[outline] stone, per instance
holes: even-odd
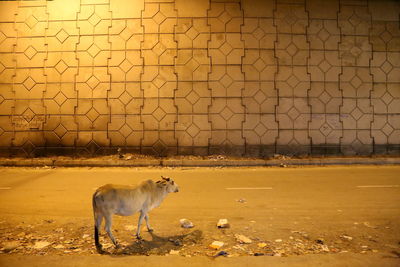
[[[282,239],[277,239],[274,241],[278,243],[282,242]]]
[[[217,224],[217,227],[220,228],[229,228],[230,226],[227,219],[220,219]]]
[[[16,241],[9,241],[11,242],[6,242],[2,244],[2,249],[4,252],[8,252],[13,250],[20,246],[20,242]]]
[[[33,247],[35,249],[42,249],[50,245],[52,243],[45,241],[37,241]]]
[[[342,235],[341,238],[349,241],[353,240],[353,238],[349,236],[345,235]]]
[[[208,246],[211,248],[216,249],[220,249],[224,244],[224,242],[219,241],[215,241]]]
[[[249,238],[243,235],[237,234],[235,234],[235,239],[236,237],[237,241],[243,244],[248,244],[252,243],[252,240]]]
[[[180,251],[176,250],[172,250],[168,253],[171,255],[179,255]]]
[[[330,250],[327,245],[321,245],[321,247],[322,251],[326,252],[330,252]]]
[[[192,222],[187,219],[183,219],[185,218],[181,219],[180,218],[180,223],[182,228],[193,228],[194,226]]]
[[[263,248],[267,246],[267,244],[265,243],[259,243],[257,244],[259,248]]]

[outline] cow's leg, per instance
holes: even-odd
[[[98,213],[95,213],[95,225],[94,234],[95,244],[97,249],[100,250],[102,249],[102,246],[99,241],[99,237],[101,225],[103,219],[103,215]]]
[[[106,225],[105,226],[106,231],[108,235],[112,241],[115,246],[118,247],[118,244],[113,235],[111,230],[112,224],[112,215],[109,215],[109,214],[105,216]]]
[[[145,217],[145,213],[142,211],[141,210],[138,222],[137,231],[136,235],[137,239],[141,239],[140,233],[141,227],[142,222],[144,217]]]
[[[150,225],[149,222],[149,217],[147,213],[146,213],[145,217],[146,223],[147,228],[149,232],[153,232],[153,230]]]

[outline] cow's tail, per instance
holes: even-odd
[[[93,194],[92,201],[93,210],[94,218],[94,235],[95,245],[98,252],[100,253],[104,252],[102,250],[102,246],[99,241],[99,229],[101,225],[102,220],[102,216],[99,211],[96,203],[96,199],[97,195],[99,192],[97,191]]]

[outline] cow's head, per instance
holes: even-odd
[[[179,187],[171,178],[167,177],[161,176],[162,180],[158,181],[157,182],[158,185],[165,187],[166,191],[169,193],[175,192],[179,192]]]

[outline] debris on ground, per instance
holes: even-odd
[[[208,246],[211,248],[216,249],[220,249],[224,244],[224,242],[218,241],[214,241],[213,243]]]
[[[207,159],[214,160],[222,160],[226,159],[226,156],[222,155],[212,155],[207,157],[209,158]]]
[[[324,239],[320,238],[318,238],[317,240],[316,238],[316,243],[319,244],[323,245],[324,243]]]
[[[179,255],[180,251],[178,250],[172,250],[168,253],[171,255]]]
[[[187,219],[183,218],[184,219],[180,219],[180,223],[182,228],[193,228],[194,226],[192,222]]]
[[[263,256],[266,254],[262,253],[255,253],[252,255],[257,256]]]
[[[263,248],[267,246],[267,244],[265,243],[259,243],[256,245],[260,248]]]
[[[247,202],[246,199],[240,198],[242,199],[238,199],[237,202],[242,203],[246,203]]]
[[[246,244],[251,244],[252,242],[253,241],[249,238],[243,235],[239,234],[235,234],[235,237],[239,243]]]
[[[330,250],[327,245],[321,245],[321,247],[322,251],[326,252],[330,252]]]
[[[176,246],[182,246],[182,241],[181,241],[177,239],[175,240],[170,238],[169,241],[171,242]]]
[[[286,160],[291,158],[292,157],[284,155],[278,154],[274,154],[273,158],[275,159]]]
[[[227,219],[220,219],[217,224],[217,227],[220,228],[229,228],[230,226]]]
[[[371,228],[376,229],[377,227],[373,225],[368,222],[364,222],[363,225],[369,228]]]
[[[221,251],[217,253],[214,257],[217,257],[222,256],[226,257],[230,254],[229,253],[225,251]]]
[[[280,243],[284,240],[281,239],[276,239],[275,242]]]
[[[7,253],[8,252],[9,252],[17,248],[21,245],[20,242],[16,241],[12,241],[10,242],[6,242],[2,244],[2,250]]]
[[[354,239],[352,237],[345,235],[340,236],[341,238],[348,241],[352,241]]]
[[[50,243],[46,241],[38,241],[34,244],[33,248],[36,249],[42,249],[50,245],[52,243]]]

